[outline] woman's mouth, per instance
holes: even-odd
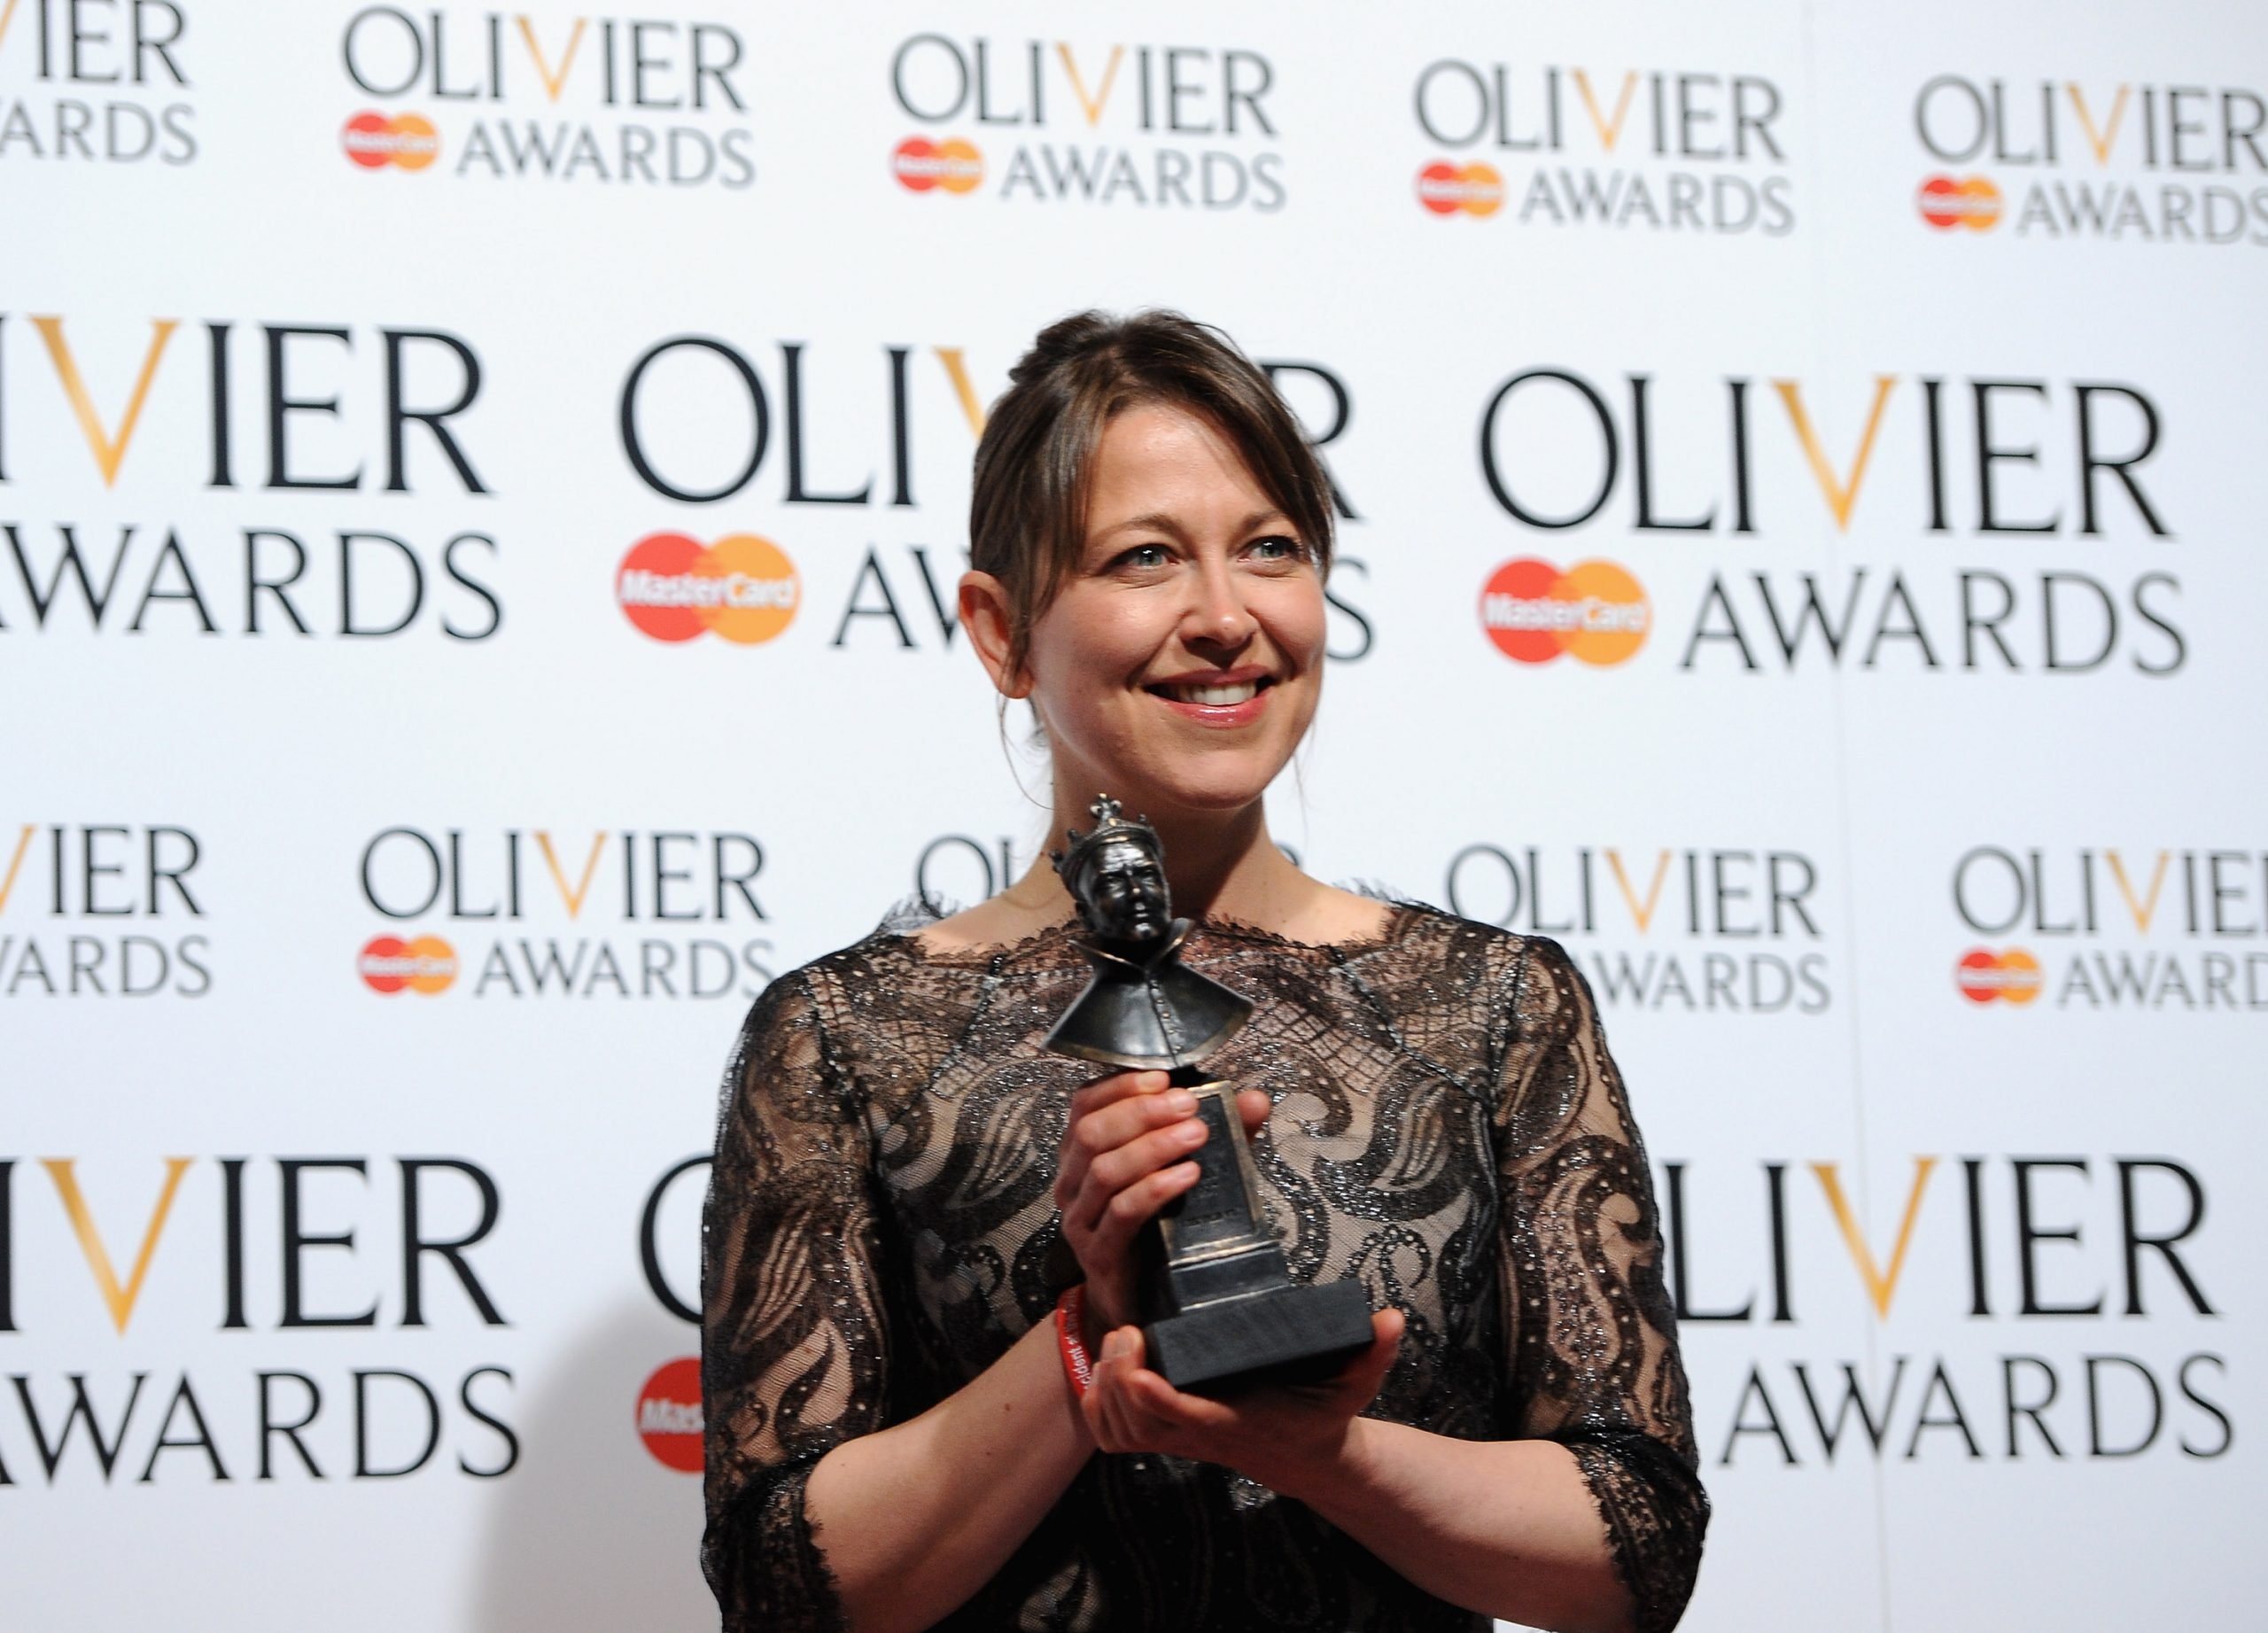
[[[1239,726],[1257,718],[1264,711],[1266,692],[1275,685],[1275,677],[1262,674],[1215,676],[1151,684],[1144,688],[1165,702],[1178,713],[1208,725]]]
[[[1169,696],[1184,702],[1211,706],[1237,704],[1249,700],[1257,694],[1261,684],[1255,680],[1229,684],[1196,683],[1162,688]]]

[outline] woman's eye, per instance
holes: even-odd
[[[1153,543],[1137,546],[1124,552],[1118,559],[1120,565],[1140,570],[1154,570],[1165,566],[1169,562],[1169,553],[1165,546]]]
[[[1309,553],[1305,543],[1294,538],[1283,535],[1272,535],[1254,540],[1247,548],[1252,554],[1262,560],[1280,562],[1296,562],[1307,559]]]

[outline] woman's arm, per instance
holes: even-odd
[[[1066,1381],[1052,1320],[1033,1326],[985,1372],[945,1400],[913,1419],[841,1444],[824,1457],[810,1476],[805,1503],[850,1626],[860,1633],[894,1633],[927,1627],[967,1600],[1005,1564],[1079,1472],[1094,1448]]]
[[[1095,1443],[1065,1378],[1053,1322],[1037,1324],[979,1377],[918,1418],[835,1446],[812,1473],[805,1504],[851,1625],[860,1633],[895,1633],[926,1627],[964,1602],[1002,1567],[1084,1466]],[[1108,1311],[1130,1306],[1132,1240],[1142,1225],[1198,1176],[1187,1157],[1205,1139],[1188,1092],[1171,1090],[1163,1072],[1117,1073],[1078,1092],[1069,1108],[1055,1189],[1066,1236],[1086,1274],[1089,1297]],[[1254,1094],[1239,1105],[1249,1124],[1265,1116],[1265,1097]]]
[[[1685,1386],[1660,1275],[1661,1248],[1643,1157],[1588,989],[1560,948],[1531,942],[1513,975],[1511,1022],[1500,1067],[1496,1134],[1501,1189],[1501,1295],[1518,1439],[1471,1442],[1359,1417],[1390,1367],[1402,1318],[1381,1311],[1372,1353],[1329,1386],[1254,1392],[1230,1404],[1180,1394],[1141,1364],[1138,1330],[1113,1332],[1087,1409],[1104,1450],[1154,1450],[1224,1464],[1313,1508],[1418,1586],[1449,1601],[1503,1619],[1572,1633],[1673,1627],[1691,1588],[1708,1510],[1697,1477]]]
[[[1438,1597],[1503,1620],[1571,1633],[1621,1633],[1630,1626],[1630,1598],[1616,1575],[1597,1512],[1575,1459],[1565,1447],[1546,1441],[1471,1442],[1367,1419],[1356,1419],[1340,1458],[1293,1480],[1289,1490],[1405,1576]]]
[[[890,1360],[864,1111],[828,1056],[821,1005],[809,976],[776,983],[752,1012],[730,1072],[704,1223],[703,1360],[708,1516],[703,1558],[729,1633],[792,1633],[849,1626],[866,1633],[927,1627],[961,1605],[998,1571],[1077,1474],[1094,1447],[1063,1375],[1052,1321],[1040,1321],[975,1379],[918,1417],[886,1422]],[[1106,1077],[1073,1098],[1056,1185],[1066,1234],[1099,1303],[1123,1298],[1134,1231],[1197,1175],[1186,1158],[1203,1135],[1185,1093],[1168,1093],[1163,1073]]]
[[[1288,1461],[1270,1467],[1262,1483],[1304,1502],[1407,1578],[1441,1598],[1503,1620],[1566,1633],[1622,1633],[1631,1626],[1631,1598],[1618,1578],[1596,1509],[1576,1459],[1565,1446],[1546,1441],[1469,1442],[1392,1423],[1356,1418],[1335,1454],[1293,1467]]]
[[[1620,1633],[1630,1626],[1630,1598],[1618,1578],[1598,1513],[1575,1458],[1565,1447],[1544,1441],[1473,1442],[1360,1417],[1389,1369],[1403,1327],[1399,1311],[1375,1315],[1373,1349],[1328,1385],[1251,1392],[1230,1403],[1180,1393],[1141,1363],[1141,1333],[1130,1326],[1109,1334],[1087,1402],[1097,1440],[1107,1451],[1154,1450],[1222,1463],[1285,1496],[1302,1501],[1415,1584],[1444,1600],[1502,1619],[1570,1633]]]

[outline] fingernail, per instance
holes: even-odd
[[[1203,1143],[1208,1132],[1204,1123],[1190,1117],[1176,1126],[1176,1137],[1183,1143],[1192,1147]]]
[[[1126,1357],[1130,1348],[1130,1341],[1122,1330],[1115,1330],[1106,1338],[1103,1348],[1103,1358],[1107,1360],[1120,1360]]]
[[[1180,1116],[1188,1116],[1193,1113],[1196,1108],[1195,1095],[1186,1090],[1174,1090],[1166,1096],[1165,1103],[1169,1109]]]

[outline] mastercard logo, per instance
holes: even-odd
[[[1926,180],[1917,191],[1916,205],[1924,221],[1941,230],[1962,226],[1979,232],[1992,228],[2001,217],[2002,205],[2000,191],[1986,177],[1972,176],[1960,180],[1941,175]]]
[[[703,1472],[704,1421],[698,1358],[687,1356],[667,1364],[652,1373],[638,1393],[635,1428],[649,1454],[666,1466],[683,1473],[697,1474]]]
[[[1415,188],[1418,198],[1426,210],[1441,216],[1463,213],[1478,218],[1491,215],[1500,208],[1505,193],[1500,174],[1489,165],[1478,162],[1458,167],[1441,160],[1425,166],[1418,174]]]
[[[1585,561],[1565,572],[1537,558],[1517,558],[1499,565],[1483,586],[1480,599],[1480,622],[1489,639],[1506,657],[1523,663],[1542,664],[1566,654],[1592,665],[1612,665],[1627,660],[1643,646],[1651,624],[1651,606],[1640,584],[1623,568],[1605,561]]]
[[[899,183],[909,191],[924,193],[938,189],[955,194],[965,194],[978,187],[983,177],[982,153],[971,144],[956,137],[937,144],[916,136],[900,143],[892,153],[892,171]]]
[[[367,985],[377,992],[391,994],[408,989],[427,995],[441,992],[453,984],[459,968],[452,945],[438,937],[421,937],[408,942],[393,937],[379,937],[367,943],[357,957],[357,972]]]
[[[1954,970],[1956,984],[1964,997],[1979,1005],[2000,1001],[2020,1006],[2036,1000],[2042,986],[2039,963],[2025,950],[2012,948],[1998,954],[1981,947],[1961,957]]]
[[[342,147],[352,161],[366,168],[377,169],[391,164],[405,170],[421,170],[432,164],[439,153],[439,140],[434,127],[420,114],[406,113],[392,116],[367,111],[348,120],[341,133]]]
[[[758,644],[773,639],[789,626],[800,603],[800,580],[792,562],[776,544],[753,534],[732,534],[708,547],[680,533],[656,533],[637,541],[625,556],[616,575],[616,597],[627,619],[645,634],[662,642],[685,642],[709,631],[738,644]]]

